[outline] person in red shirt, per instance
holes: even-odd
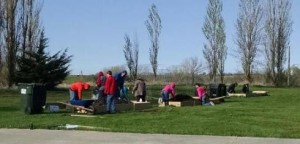
[[[69,89],[70,95],[70,101],[75,100],[81,100],[82,98],[82,91],[84,90],[88,90],[90,86],[88,83],[77,82],[72,84],[71,84]]]
[[[105,84],[104,91],[107,96],[106,101],[106,112],[109,113],[115,113],[116,110],[115,105],[115,99],[116,85],[116,81],[114,77],[113,78],[112,73],[111,71],[107,71],[107,74]]]
[[[105,77],[103,72],[101,70],[98,74],[98,76],[96,82],[98,92],[97,96],[98,98],[97,99],[99,100],[104,97],[104,89],[106,77]]]

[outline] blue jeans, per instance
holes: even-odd
[[[72,100],[69,102],[73,105],[82,106],[86,108],[87,108],[92,105],[93,101],[94,100]]]
[[[164,103],[165,102],[169,102],[169,93],[165,91],[162,91],[161,93],[161,97]]]
[[[201,101],[203,106],[204,105],[206,104],[206,95],[203,95]]]
[[[70,101],[73,100],[78,100],[78,97],[76,92],[70,89],[69,88],[70,97]]]
[[[115,99],[113,95],[107,95],[106,104],[106,112],[115,113],[116,109],[115,111]]]

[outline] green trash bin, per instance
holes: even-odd
[[[46,95],[47,93],[46,88],[44,84],[34,83],[21,83],[19,84],[19,88],[21,95],[21,110],[26,114],[36,114],[43,113],[43,107],[45,106],[46,102]]]

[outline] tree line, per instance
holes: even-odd
[[[235,36],[236,49],[228,49],[226,45],[225,23],[222,15],[223,5],[222,0],[209,0],[202,30],[206,40],[202,49],[205,62],[205,69],[197,57],[192,57],[186,60],[185,61],[187,68],[185,70],[192,75],[192,81],[194,81],[194,75],[206,69],[208,73],[211,82],[219,82],[224,83],[224,77],[225,63],[228,52],[233,53],[234,57],[240,61],[240,64],[244,74],[244,80],[248,83],[253,83],[253,77],[254,67],[258,65],[264,66],[265,79],[273,85],[278,86],[282,86],[286,84],[286,80],[290,75],[290,69],[285,69],[285,65],[287,60],[287,50],[289,47],[290,37],[292,30],[292,22],[290,13],[291,7],[291,1],[287,0],[268,0],[264,1],[256,0],[240,0],[239,3],[238,17],[235,24],[236,32]],[[149,33],[149,40],[151,45],[149,47],[149,58],[155,80],[157,75],[158,62],[157,60],[159,48],[159,38],[162,28],[161,21],[156,5],[153,3],[149,10],[148,18],[145,23],[147,29]],[[132,46],[129,35],[125,34],[125,40],[124,53],[130,73],[133,79],[137,78],[138,62],[138,47]],[[264,60],[257,58],[264,57]],[[217,80],[217,76],[219,76],[220,80]]]

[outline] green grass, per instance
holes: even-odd
[[[208,135],[233,136],[268,137],[293,138],[300,138],[300,93],[299,88],[276,88],[256,87],[251,90],[268,90],[272,96],[243,98],[234,98],[226,99],[226,102],[212,107],[199,107],[201,106],[179,108],[171,107],[159,108],[155,106],[151,109],[141,112],[130,111],[107,115],[97,115],[93,118],[75,117],[71,117],[69,113],[63,111],[58,113],[53,113],[45,112],[44,114],[28,115],[23,114],[20,110],[20,97],[18,91],[14,90],[0,90],[0,128],[29,128],[32,122],[34,128],[53,129],[59,129],[58,126],[62,126],[68,124],[72,124],[97,127],[96,130],[105,131],[143,133],[156,133],[179,134]],[[47,95],[47,102],[65,101],[69,98],[67,89],[57,91],[49,91]],[[193,94],[193,87],[179,86],[177,88],[178,93],[184,93]],[[160,87],[148,87],[150,93],[154,96],[159,96]],[[90,92],[86,92],[85,96],[90,95]]]

